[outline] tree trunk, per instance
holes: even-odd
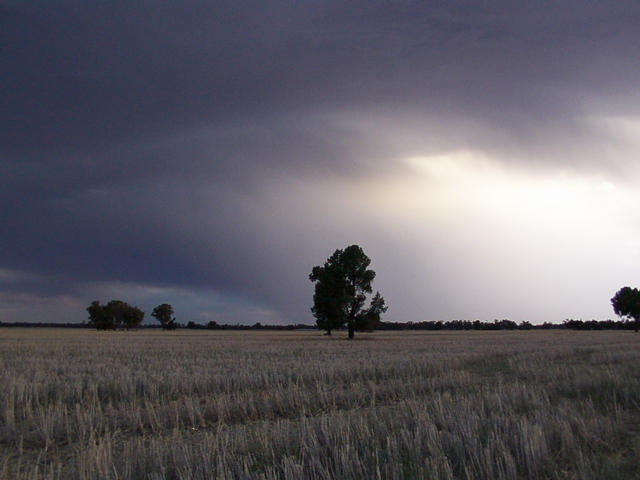
[[[637,333],[639,330],[639,319],[635,319],[635,332]]]
[[[354,338],[354,326],[351,322],[348,326],[348,338],[351,340],[355,339]]]
[[[326,333],[325,334],[325,335],[330,336],[331,336],[331,329],[327,329]]]

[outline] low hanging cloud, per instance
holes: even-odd
[[[38,319],[46,309],[31,308],[43,301],[55,319],[80,320],[89,301],[115,294],[149,309],[164,301],[179,305],[184,319],[253,322],[311,322],[309,270],[336,249],[358,242],[372,258],[379,287],[391,306],[388,316],[395,320],[508,317],[535,321],[560,320],[567,316],[609,316],[608,295],[623,283],[638,281],[629,265],[637,265],[639,220],[630,205],[637,200],[632,185],[640,175],[637,165],[640,93],[637,87],[640,9],[633,1],[607,5],[588,2],[495,2],[488,7],[459,2],[375,4],[356,2],[271,3],[190,1],[159,6],[149,2],[13,2],[0,3],[3,46],[0,111],[0,252],[2,321]]]

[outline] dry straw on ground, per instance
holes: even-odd
[[[629,332],[511,332],[401,333],[379,332],[348,342],[339,335],[329,339],[316,332],[245,332],[177,331],[101,332],[78,330],[1,329],[0,334],[0,478],[30,479],[295,478],[340,479],[384,478],[485,479],[608,479],[640,478],[640,336]]]

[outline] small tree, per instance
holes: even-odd
[[[375,277],[375,272],[369,269],[370,260],[358,245],[350,245],[343,250],[337,249],[327,260],[323,266],[315,266],[309,277],[311,281],[315,282],[314,303],[311,310],[315,317],[319,328],[326,330],[327,334],[331,334],[331,330],[347,325],[349,338],[353,340],[355,330],[362,331],[372,331],[378,326],[381,314],[388,310],[383,298],[378,291],[372,299],[369,308],[364,308],[367,293],[372,293],[371,284]]]
[[[176,329],[177,325],[175,316],[173,318],[174,311],[171,305],[166,303],[158,306],[154,308],[151,315],[158,320],[161,324],[163,330],[172,330]]]
[[[635,323],[634,328],[638,333],[640,316],[640,292],[638,289],[625,286],[618,291],[611,300],[614,311],[617,315],[623,318],[633,319]]]

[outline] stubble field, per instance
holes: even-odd
[[[116,332],[0,328],[0,479],[156,479],[315,478],[319,479],[412,478],[457,479],[640,479],[640,336],[631,332],[518,331],[514,332],[381,332],[359,335],[350,343],[339,333],[330,339],[317,332],[281,332],[155,331]]]

